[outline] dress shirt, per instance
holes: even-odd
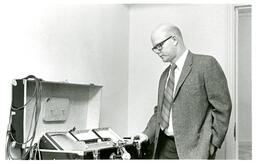
[[[176,90],[176,87],[180,76],[181,74],[182,69],[185,62],[186,58],[188,54],[188,50],[185,50],[185,51],[178,59],[175,64],[177,65],[177,66],[174,73],[175,73],[174,80],[174,82],[173,97]],[[172,111],[171,109],[169,120],[169,124],[168,128],[164,129],[166,130],[164,131],[167,136],[171,136],[173,135],[173,131],[172,116]],[[169,79],[170,73],[171,73],[171,69],[170,68],[169,73],[167,79]],[[166,80],[166,81],[165,88],[167,84],[167,82],[169,80]],[[162,126],[161,129],[163,129]]]

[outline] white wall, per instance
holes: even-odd
[[[16,5],[10,4],[1,5],[0,15],[1,21],[0,33],[1,59],[0,63],[1,77],[0,93],[2,110],[1,117],[2,124],[0,137],[4,141],[9,115],[11,100],[11,80],[17,78],[22,78],[30,74],[32,74],[49,81],[67,81],[75,83],[82,83],[86,84],[93,83],[97,85],[103,85],[102,102],[102,109],[100,121],[100,126],[108,126],[122,136],[127,135],[128,82],[128,37],[129,19],[128,8],[123,5],[75,5],[53,4],[42,3],[38,5],[34,3],[21,3]],[[4,142],[1,143],[1,152],[4,151]],[[4,156],[4,152],[0,154]]]

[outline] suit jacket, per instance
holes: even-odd
[[[209,149],[211,143],[218,148],[220,148],[224,140],[228,128],[231,111],[231,101],[226,78],[219,64],[216,59],[210,56],[193,54],[189,51],[186,59],[174,94],[172,110],[173,129],[177,151],[180,159],[207,159],[209,156]],[[149,138],[150,143],[154,142],[153,158],[154,158],[158,141],[159,133],[160,129],[161,115],[165,85],[170,67],[170,65],[162,74],[159,82],[158,97],[158,103],[154,110],[154,114],[150,119],[143,133],[147,135]]]

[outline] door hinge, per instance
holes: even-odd
[[[235,142],[236,140],[236,122],[234,125],[234,135],[233,133],[234,137]]]

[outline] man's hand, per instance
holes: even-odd
[[[138,134],[133,137],[133,140],[135,140],[139,143],[145,142],[148,141],[148,136],[142,133]]]
[[[210,146],[210,156],[212,156],[216,153],[217,149],[217,147],[212,144]]]

